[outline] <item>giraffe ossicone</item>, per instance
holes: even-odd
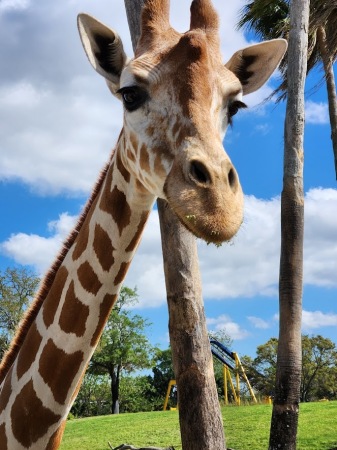
[[[134,58],[127,58],[119,35],[89,15],[79,14],[78,26],[84,49],[92,66],[105,78],[110,90],[124,105],[123,128],[114,151],[99,180],[78,223],[46,277],[0,366],[0,449],[5,450],[53,450],[59,447],[68,413],[79,389],[83,375],[93,353],[137,247],[156,197],[165,198],[182,223],[195,235],[210,242],[218,243],[231,238],[239,229],[243,216],[243,196],[237,173],[222,145],[224,133],[234,114],[243,107],[242,96],[256,90],[270,77],[286,51],[285,40],[275,40],[251,46],[238,52],[224,65],[220,53],[218,16],[209,0],[194,0],[192,4],[190,30],[181,34],[174,30],[169,24],[169,0],[147,0],[143,9],[141,35]]]

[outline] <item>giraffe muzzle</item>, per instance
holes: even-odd
[[[164,186],[164,191],[167,201],[182,223],[195,235],[208,242],[219,243],[230,240],[237,232],[243,220],[243,194],[237,173],[228,157],[224,157],[223,150],[221,158],[210,161],[204,161],[202,157],[186,158],[183,164],[180,160],[183,155],[174,162]]]

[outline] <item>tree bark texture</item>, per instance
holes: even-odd
[[[320,27],[317,32],[317,38],[320,52],[323,63],[326,80],[328,101],[329,109],[329,115],[331,127],[331,136],[333,148],[336,178],[337,180],[337,102],[336,87],[332,61],[329,52],[328,44],[326,38],[326,33],[324,28]]]
[[[303,244],[304,222],[303,167],[304,100],[304,87],[306,74],[309,9],[309,0],[292,0],[290,8],[290,28],[288,58],[288,96],[285,125],[284,168],[283,189],[281,199],[281,246],[279,292],[280,321],[275,394],[271,423],[269,450],[295,450],[298,424],[302,356],[301,347],[302,283],[303,285]]]
[[[206,324],[202,296],[201,282],[196,244],[196,240],[175,218],[167,203],[162,200],[158,200],[161,222],[161,231],[168,305],[169,311],[169,328],[175,376],[177,381],[180,424],[183,450],[218,450],[225,449],[225,441],[217,391],[214,377],[213,364]]]
[[[164,200],[158,200],[158,207],[161,229],[161,233],[169,315],[169,328],[175,376],[177,381],[179,408],[179,415],[182,445],[183,450],[222,450],[226,448],[221,413],[214,376],[213,365],[206,325],[201,288],[201,282],[195,238],[183,227]],[[127,14],[134,50],[140,34],[140,13],[144,0],[125,0]]]

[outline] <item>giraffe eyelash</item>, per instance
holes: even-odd
[[[234,101],[228,104],[227,110],[227,114],[228,120],[229,125],[232,125],[233,121],[232,118],[240,109],[244,109],[248,107],[247,106],[244,102],[237,100]]]

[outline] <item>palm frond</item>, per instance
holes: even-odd
[[[289,6],[290,0],[252,0],[241,9],[239,15],[238,28],[253,31],[262,39],[272,39],[281,37],[287,39],[289,35]],[[311,0],[310,11],[310,18],[308,42],[308,51],[307,74],[322,61],[317,40],[317,30],[322,26],[325,30],[329,48],[329,52],[332,63],[336,62],[337,58],[337,0]],[[268,98],[275,97],[277,102],[285,99],[287,92],[287,60],[285,57],[278,68],[281,74],[281,81],[279,85]],[[323,75],[322,80],[324,79],[325,75]]]

